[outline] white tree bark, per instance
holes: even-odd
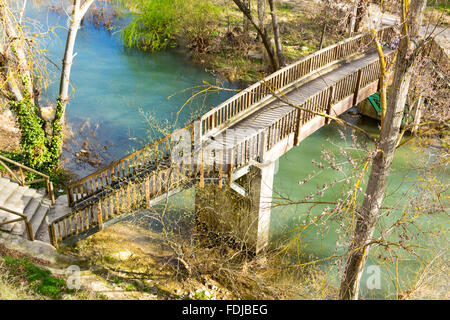
[[[69,85],[71,69],[73,63],[75,42],[78,30],[79,30],[81,21],[87,11],[94,1],[95,0],[89,0],[85,1],[83,5],[81,5],[81,0],[73,0],[73,9],[71,18],[71,22],[68,33],[64,57],[62,67],[59,95],[58,99],[64,108],[67,103],[69,99],[68,90],[69,92]]]

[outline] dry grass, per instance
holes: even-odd
[[[325,274],[313,267],[291,268],[288,261],[273,252],[266,252],[255,256],[228,238],[229,233],[224,237],[219,234],[205,234],[195,223],[180,219],[176,222],[179,228],[166,226],[169,231],[163,232],[160,225],[151,227],[151,222],[157,221],[160,216],[154,212],[146,211],[142,214],[136,214],[80,242],[75,246],[66,249],[84,259],[92,266],[102,266],[95,273],[109,282],[127,290],[145,293],[151,292],[156,295],[156,299],[301,299],[317,299],[324,297],[335,296],[335,290],[325,281]],[[193,216],[185,212],[185,217]]]

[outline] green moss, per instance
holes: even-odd
[[[4,258],[5,264],[11,272],[17,276],[24,276],[29,283],[32,290],[38,294],[44,296],[55,299],[60,298],[64,292],[68,291],[64,280],[53,277],[50,271],[41,269],[33,264],[29,259],[25,258],[19,259],[6,256]]]

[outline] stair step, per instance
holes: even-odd
[[[40,226],[44,220],[50,208],[49,206],[45,204],[41,204],[41,205],[37,211],[33,216],[30,222],[31,222],[33,232],[33,236],[35,236]],[[26,231],[25,229],[23,234],[25,237],[27,236]]]
[[[3,192],[1,193],[0,194],[0,206],[7,207],[5,206],[4,205],[5,201],[12,195],[19,186],[20,185],[13,183],[11,183],[5,187]],[[10,213],[2,210],[0,210],[0,223],[10,220],[11,220],[10,216],[15,216]],[[0,229],[2,229],[3,230],[5,226],[1,226]]]
[[[29,221],[30,221],[38,209],[42,201],[42,197],[34,197],[27,206],[24,211],[24,215],[26,215]]]
[[[3,206],[8,209],[12,210],[19,213],[23,213],[24,209],[31,200],[31,196],[35,194],[36,191],[27,187],[19,186],[11,195],[5,202]],[[16,225],[21,223],[20,221],[15,223],[7,224],[1,227],[1,230],[11,232]],[[12,220],[20,217],[11,213],[8,213],[7,220]]]
[[[0,177],[0,193],[1,191],[5,186],[11,182],[9,179],[2,177]]]
[[[29,222],[32,218],[35,214],[39,208],[42,201],[42,196],[37,193],[36,193],[26,207],[23,212],[25,216],[27,216]],[[22,221],[15,224],[15,225],[11,232],[14,234],[19,234],[19,235],[23,234],[26,230],[25,227],[25,223]]]
[[[28,200],[26,199],[30,200],[28,196],[34,194],[36,191],[31,190],[27,187],[25,187],[19,186],[10,196],[5,202],[3,206],[9,209],[19,212],[23,212],[24,208],[25,208],[27,203],[24,204],[23,201]]]
[[[0,194],[0,206],[4,206],[4,204],[9,197],[19,188],[19,184],[11,182],[10,182],[3,188]]]

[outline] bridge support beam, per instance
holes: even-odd
[[[196,191],[195,204],[198,224],[202,227],[201,232],[219,241],[230,243],[230,236],[233,244],[244,247],[248,250],[257,254],[267,247],[269,240],[270,214],[271,210],[273,181],[275,169],[275,162],[268,162],[257,167],[253,166],[246,175],[238,179],[235,183],[239,184],[241,188],[246,190],[246,197],[238,193],[225,184],[221,189],[216,185],[207,185],[202,188],[196,186]],[[212,239],[205,239],[209,241]]]

